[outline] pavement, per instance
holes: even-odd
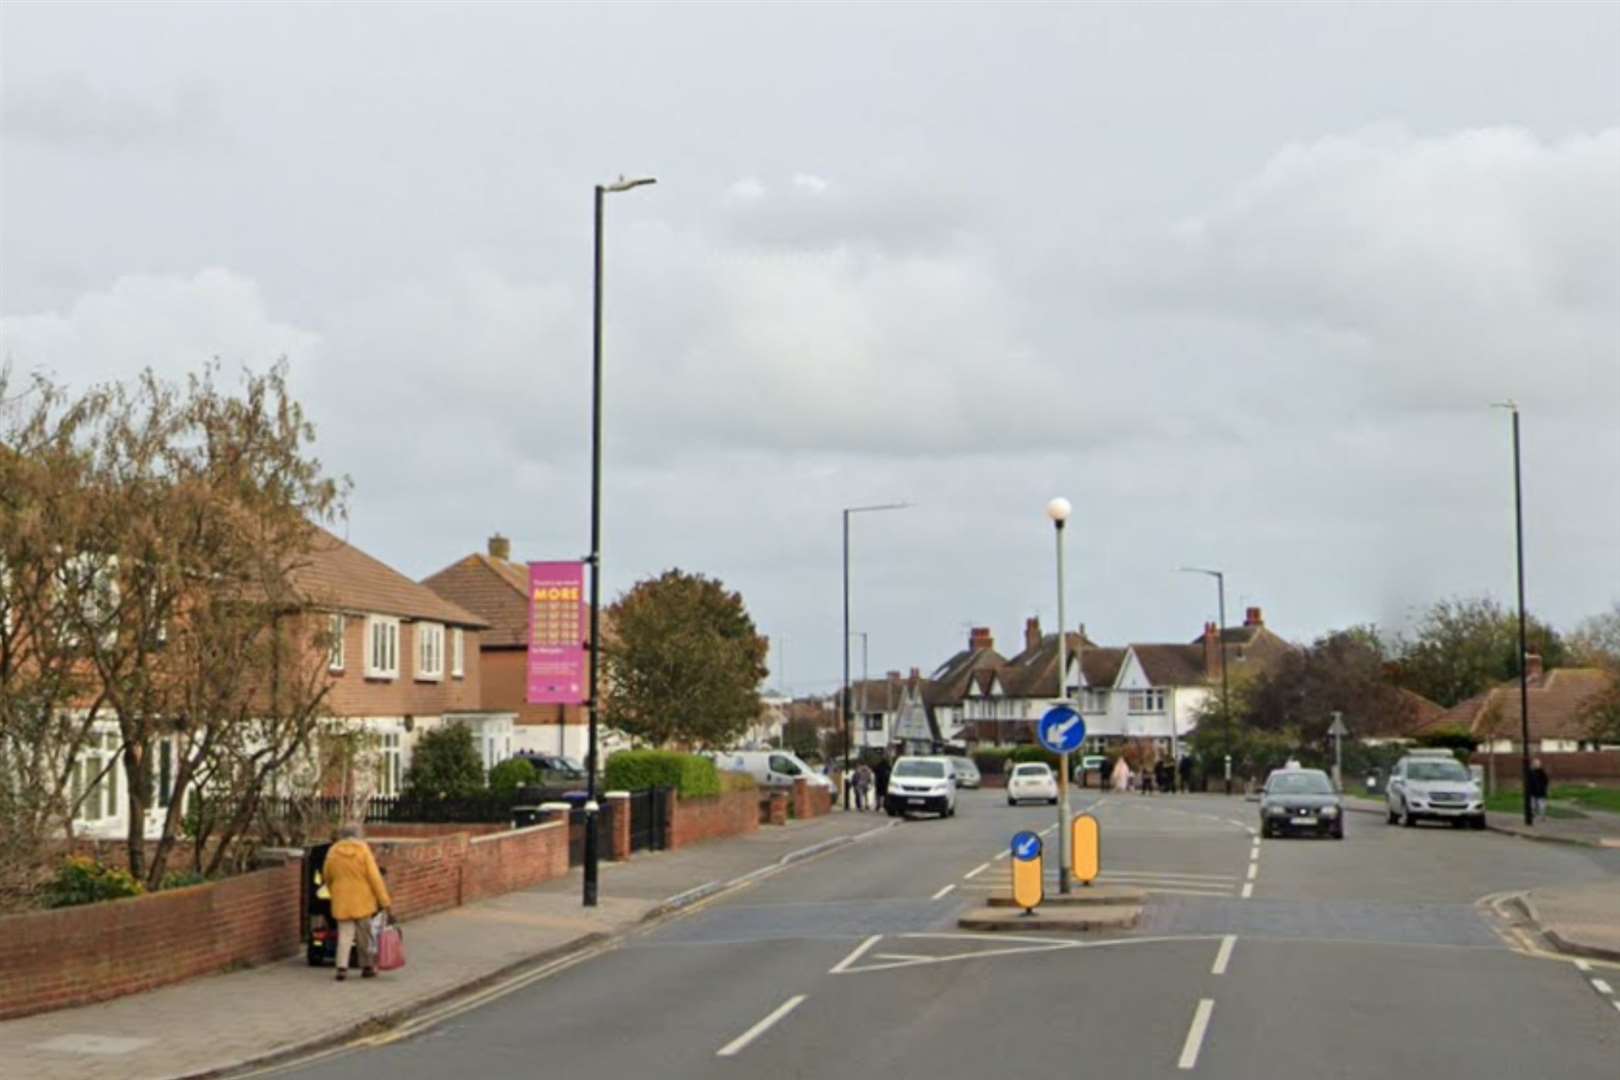
[[[540,886],[404,923],[408,962],[406,968],[371,979],[335,983],[331,968],[309,969],[301,955],[286,961],[190,981],[119,999],[0,1023],[0,1060],[7,1080],[153,1080],[220,1075],[253,1064],[266,1065],[361,1039],[383,1039],[433,1013],[458,1010],[469,996],[499,991],[613,945],[729,887],[756,879],[889,824],[878,814],[839,813],[670,852],[638,854],[626,862],[602,864],[598,907],[582,908],[580,870]]]
[[[1085,1075],[1239,1078],[1403,1075],[1612,1080],[1620,1051],[1620,977],[1598,960],[1571,961],[1525,945],[1499,921],[1490,898],[1558,883],[1586,887],[1620,883],[1620,851],[1566,844],[1530,844],[1492,832],[1392,828],[1357,814],[1343,840],[1261,839],[1254,805],[1215,796],[1081,798],[1101,822],[1103,880],[1146,894],[1140,926],[1115,933],[1068,935],[961,932],[955,920],[1008,888],[1007,840],[1018,830],[1054,831],[1052,807],[1007,807],[997,792],[968,794],[957,818],[912,820],[718,895],[561,971],[487,998],[443,1021],[287,1067],[299,1080],[437,1080],[448,1075],[656,1075],[662,1078],[818,1077],[854,1061],[864,1073],[902,1077]]]

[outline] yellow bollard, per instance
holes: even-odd
[[[1084,885],[1090,886],[1100,873],[1100,828],[1096,818],[1088,814],[1082,814],[1072,820],[1070,849],[1073,861],[1073,877]]]

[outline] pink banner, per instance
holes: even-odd
[[[583,603],[584,567],[583,562],[530,562],[529,567],[529,634],[527,658],[527,702],[533,704],[579,704],[585,701],[587,662]]]

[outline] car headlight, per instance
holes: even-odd
[[[1324,817],[1336,817],[1340,812],[1338,806],[1329,805],[1324,807],[1323,807],[1321,812]]]
[[[1279,805],[1268,805],[1264,807],[1264,813],[1271,815],[1282,815],[1286,813],[1285,808]]]

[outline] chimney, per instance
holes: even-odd
[[[1219,629],[1214,621],[1206,621],[1202,640],[1205,677],[1212,681],[1219,677],[1222,642]]]
[[[993,637],[991,631],[988,627],[974,627],[970,629],[969,646],[970,651],[991,650],[994,646]]]
[[[1532,652],[1525,655],[1525,669],[1528,682],[1538,685],[1542,680],[1544,672],[1542,655]]]
[[[1244,626],[1252,628],[1260,628],[1264,627],[1264,623],[1262,615],[1262,609],[1257,606],[1249,606],[1246,612]]]
[[[901,679],[901,673],[897,670],[891,670],[886,673],[888,683],[898,683]]]
[[[1025,649],[1033,650],[1040,644],[1042,636],[1038,617],[1031,617],[1026,619],[1025,634]]]
[[[511,553],[511,540],[497,533],[488,538],[488,554],[492,558],[509,562]]]
[[[910,679],[914,681],[920,679],[920,670],[917,666],[910,669]]]

